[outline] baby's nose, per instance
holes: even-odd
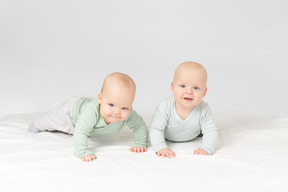
[[[115,109],[114,112],[114,113],[118,115],[119,113],[120,115],[120,110],[119,109]]]
[[[186,93],[188,94],[192,94],[193,92],[191,88],[187,88]]]

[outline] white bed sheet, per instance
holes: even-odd
[[[133,153],[129,151],[133,138],[133,134],[129,128],[125,128],[115,135],[105,138],[89,140],[89,145],[99,158],[92,162],[82,162],[73,155],[72,136],[67,134],[46,132],[35,134],[27,132],[28,125],[41,113],[4,116],[0,118],[0,192],[21,191],[29,192],[40,191],[88,191],[147,192],[194,191],[198,192],[207,191],[211,192],[218,191],[225,192],[259,191],[288,192],[288,118],[216,118],[216,122],[219,128],[219,142],[216,152],[213,156],[201,156],[193,155],[193,150],[202,143],[200,138],[188,143],[168,143],[176,153],[177,157],[172,159],[160,158],[156,157],[155,153],[149,145],[148,152],[140,154]],[[144,118],[148,126],[150,118]]]

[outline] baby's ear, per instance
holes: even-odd
[[[98,104],[101,104],[101,94],[98,94]]]
[[[207,91],[207,86],[204,92],[204,97],[206,95]]]
[[[173,94],[173,82],[171,82],[171,91]]]

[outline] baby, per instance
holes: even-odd
[[[172,157],[176,157],[175,153],[168,147],[165,140],[175,142],[185,142],[190,141],[199,136],[203,136],[203,142],[201,146],[193,152],[194,154],[201,155],[209,155],[213,154],[215,149],[218,135],[218,130],[215,125],[211,111],[207,103],[202,100],[206,94],[207,90],[206,84],[207,80],[207,72],[203,66],[195,62],[186,62],[179,65],[176,69],[173,81],[171,84],[171,91],[173,95],[161,101],[154,113],[151,124],[150,133],[150,138],[152,146],[155,150],[158,156],[171,158]]]
[[[88,149],[88,137],[105,137],[113,134],[119,131],[126,126],[133,130],[134,136],[134,144],[130,150],[137,153],[142,152],[146,152],[147,140],[147,129],[143,120],[132,108],[132,104],[135,96],[136,86],[133,80],[128,75],[121,73],[112,73],[105,78],[101,91],[97,99],[78,96],[76,97],[72,97],[64,103],[53,110],[47,113],[30,125],[29,131],[33,132],[50,131],[61,131],[69,134],[73,134],[73,142],[75,155],[83,161],[91,161],[97,159],[93,152]]]

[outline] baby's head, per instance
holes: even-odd
[[[130,113],[135,96],[136,86],[133,80],[128,75],[121,73],[116,72],[111,74],[106,77],[103,83],[102,89],[100,94],[98,94],[98,102],[100,105],[100,112],[102,116],[107,124],[126,120]]]
[[[174,96],[176,105],[176,108],[180,110],[191,110],[196,106],[201,103],[202,99],[206,95],[207,89],[206,85],[207,81],[207,73],[205,69],[201,64],[194,62],[184,62],[177,67],[175,71],[173,82],[171,84],[171,90]]]

